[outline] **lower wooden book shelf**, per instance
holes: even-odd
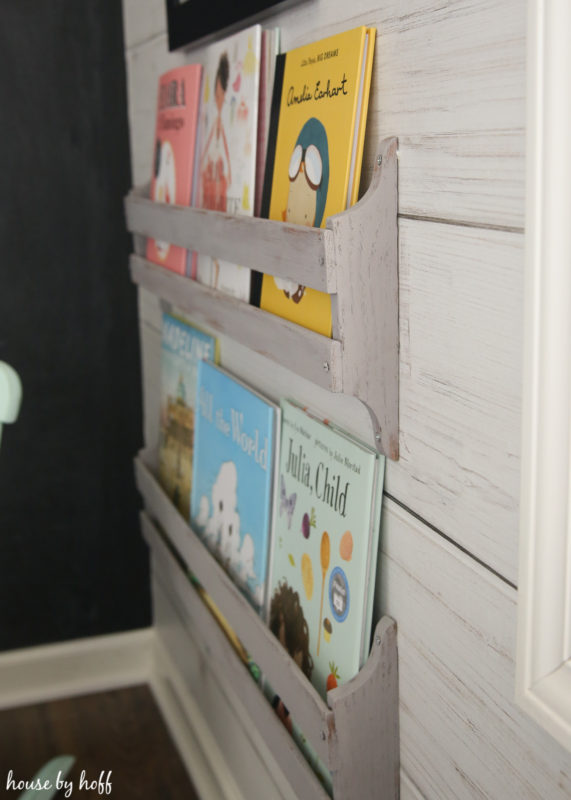
[[[362,670],[349,682],[329,692],[325,702],[170,501],[155,478],[153,453],[144,450],[135,460],[137,484],[144,500],[145,510],[142,514],[143,533],[162,575],[171,599],[192,630],[193,636],[224,671],[298,797],[323,800],[328,796],[236,651],[189,581],[186,569],[194,573],[273,688],[281,697],[318,756],[331,772],[334,800],[381,798],[391,800],[399,796],[398,678],[396,625],[389,617],[383,617],[376,626],[370,655]]]

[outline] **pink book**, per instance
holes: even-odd
[[[198,63],[171,69],[159,78],[159,85],[150,198],[154,201],[180,205],[190,205],[194,203],[197,148],[197,125],[201,92],[202,66]],[[192,254],[184,248],[148,238],[146,254],[148,259],[182,275],[190,275]]]

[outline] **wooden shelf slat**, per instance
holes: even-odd
[[[163,268],[137,255],[130,255],[131,276],[134,282],[153,293],[174,304],[189,314],[195,320],[282,365],[314,383],[332,392],[341,391],[341,346],[339,342],[303,328],[288,321]]]
[[[269,220],[188,207],[157,203],[142,195],[146,188],[131,191],[125,200],[126,222],[128,231],[164,241],[280,277],[332,294],[336,292],[336,273],[331,231]]]

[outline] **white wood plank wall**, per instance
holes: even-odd
[[[378,28],[363,180],[366,186],[380,135],[399,137],[399,242],[401,357],[400,462],[388,463],[377,611],[388,613],[399,622],[402,794],[404,798],[543,798],[568,798],[571,794],[571,757],[514,706],[514,694],[522,339],[525,110],[525,4],[519,0],[353,0],[308,0],[272,19],[281,26],[283,50],[365,22]],[[157,77],[166,68],[203,57],[203,50],[168,54],[164,0],[123,0],[134,183],[146,183],[150,175]],[[273,396],[294,395],[359,434],[369,436],[368,414],[353,400],[331,396],[234,343],[221,340],[222,362]],[[160,306],[153,297],[141,291],[140,303],[144,366],[146,438],[150,444],[157,440]]]

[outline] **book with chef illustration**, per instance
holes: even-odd
[[[268,557],[273,505],[279,407],[224,370],[207,361],[201,361],[198,368],[193,473],[190,508],[191,525],[258,611],[262,611],[266,602]]]
[[[277,55],[261,215],[271,219],[314,227],[324,227],[327,218],[356,202],[358,195],[375,38],[375,29],[362,26]],[[332,333],[331,302],[329,295],[273,276],[255,274],[256,293],[261,285],[259,307],[328,336]]]
[[[258,134],[258,114],[261,48],[261,25],[255,25],[209,45],[206,50],[201,110],[199,122],[199,180],[197,205],[202,208],[235,214],[253,216],[255,198],[256,150]],[[249,301],[251,273],[247,265],[241,266],[199,252],[194,277],[200,282],[243,300]]]
[[[159,464],[158,474],[161,485],[185,519],[189,518],[189,502],[192,477],[192,461],[195,419],[195,403],[198,363],[202,359],[218,360],[218,340],[183,320],[164,312],[162,320],[160,414]]]
[[[365,662],[369,651],[384,475],[384,456],[333,425],[319,420],[291,402],[281,401],[282,415],[277,500],[270,567],[270,584],[268,602],[270,627],[323,697],[328,690],[351,679]]]
[[[197,172],[195,162],[198,152],[196,147],[198,116],[201,90],[202,68],[201,64],[190,64],[172,69],[160,76],[159,82],[150,197],[153,201],[186,206],[194,203]],[[146,258],[182,275],[190,274],[192,254],[184,248],[149,238],[147,242]]]

